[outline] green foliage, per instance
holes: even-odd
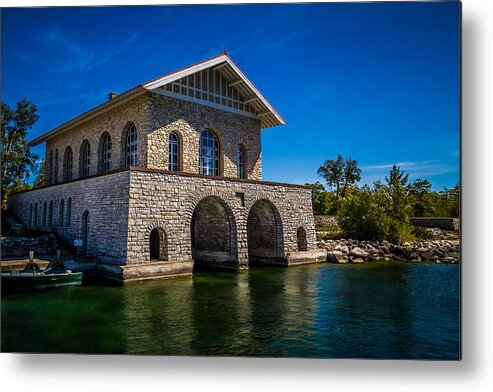
[[[17,103],[15,110],[2,101],[1,106],[2,115],[0,140],[2,159],[2,171],[1,194],[2,202],[6,201],[6,196],[10,193],[21,190],[30,188],[27,182],[30,172],[36,169],[36,165],[37,155],[31,153],[27,144],[27,133],[33,126],[39,118],[36,112],[36,106],[26,99],[24,99]]]
[[[431,192],[431,183],[427,180],[418,179],[407,186],[411,203],[412,211],[412,216],[421,217],[459,217],[460,191],[459,184],[450,189],[445,188],[444,191],[438,192]]]
[[[348,189],[356,184],[361,178],[361,169],[359,169],[357,161],[352,159],[344,159],[343,155],[338,155],[336,160],[326,160],[323,166],[318,169],[317,173],[324,178],[327,184],[331,189],[335,189],[335,209],[337,212],[340,198],[345,198],[347,194]]]
[[[415,238],[425,240],[433,239],[434,237],[433,233],[429,230],[426,229],[426,228],[418,226],[414,226],[412,230],[412,234]]]
[[[317,182],[313,184],[304,184],[312,187],[312,201],[313,213],[316,215],[330,215],[335,213],[335,197],[334,193],[326,190],[324,186],[321,183]]]
[[[386,180],[386,184],[377,181],[372,188],[366,185],[360,189],[356,188],[342,202],[337,216],[338,222],[345,236],[363,240],[376,240],[380,241],[387,240],[394,243],[399,243],[411,238],[411,232],[412,228],[409,222],[409,216],[411,209],[408,193],[406,187],[407,177],[395,164]]]

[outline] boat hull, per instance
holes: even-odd
[[[18,273],[2,272],[1,275],[1,287],[2,291],[11,291],[32,290],[56,287],[61,287],[82,285],[83,272],[78,272],[46,274],[23,272]]]

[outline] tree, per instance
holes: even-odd
[[[356,160],[352,160],[350,156],[347,160],[343,158],[343,156],[339,154],[335,160],[326,160],[323,166],[318,169],[317,173],[324,178],[328,186],[335,189],[335,208],[338,209],[340,196],[346,197],[348,187],[357,183],[361,178],[361,169],[358,168]]]
[[[20,190],[24,187],[29,187],[27,180],[31,171],[35,170],[38,157],[35,154],[31,153],[27,144],[27,133],[37,121],[39,117],[36,113],[36,106],[27,99],[22,99],[13,109],[4,102],[1,103],[2,118],[1,123],[1,134],[0,138],[2,158],[2,171],[1,194],[2,202],[6,201],[6,196],[10,193],[16,190]]]
[[[316,215],[329,215],[335,213],[335,195],[331,192],[327,191],[321,182],[317,182],[312,184],[308,183],[304,184],[312,187],[312,201],[313,213]]]
[[[407,185],[407,189],[409,193],[410,200],[412,209],[412,215],[418,217],[424,217],[433,216],[433,199],[431,189],[432,184],[428,180],[417,178],[414,182]]]

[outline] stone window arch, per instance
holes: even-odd
[[[42,222],[42,226],[46,226],[47,222],[47,203],[46,200],[43,204]]]
[[[108,132],[104,132],[100,139],[99,154],[100,160],[99,169],[101,173],[109,172],[112,168],[112,140],[111,136]]]
[[[39,212],[38,207],[38,203],[36,202],[34,206],[34,213],[33,222],[33,226],[37,226],[38,224],[38,214]]]
[[[180,171],[181,167],[180,168],[181,154],[181,146],[180,139],[176,132],[171,132],[169,138],[169,153],[168,166],[168,170],[173,171]]]
[[[59,226],[64,226],[64,212],[65,200],[62,198],[60,202],[59,209]]]
[[[69,226],[71,225],[72,207],[72,200],[69,196],[67,203],[66,222],[67,226]]]
[[[213,176],[220,176],[220,146],[218,138],[214,132],[210,129],[206,129],[201,133],[200,140],[199,163],[199,173],[201,174]]]
[[[130,123],[126,131],[124,139],[124,152],[123,156],[125,157],[124,166],[128,167],[131,166],[138,166],[138,152],[137,154],[138,146],[138,132],[134,123]]]
[[[64,181],[68,181],[73,179],[73,154],[72,149],[69,145],[65,150],[64,159],[64,169],[63,167],[64,175]]]
[[[89,253],[89,238],[90,238],[89,234],[90,226],[89,215],[89,211],[87,210],[86,209],[82,215],[81,222],[81,235],[83,243],[82,254],[87,256]]]
[[[307,243],[307,237],[306,230],[303,228],[305,227],[300,226],[297,230],[297,245],[298,251],[306,251],[308,250]]]
[[[86,177],[90,176],[91,172],[90,167],[91,169],[91,147],[89,142],[86,138],[86,140],[84,140],[81,146],[80,161],[80,177]]]
[[[238,178],[246,178],[245,163],[245,150],[242,144],[238,144],[236,152],[237,175]]]
[[[51,200],[49,204],[48,213],[47,222],[47,226],[51,227],[52,225],[53,227],[53,201]]]

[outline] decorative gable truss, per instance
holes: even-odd
[[[248,79],[226,53],[214,58],[183,69],[145,83],[143,87],[156,93],[175,98],[189,101],[259,119],[263,128],[285,124],[285,120],[280,115]]]

